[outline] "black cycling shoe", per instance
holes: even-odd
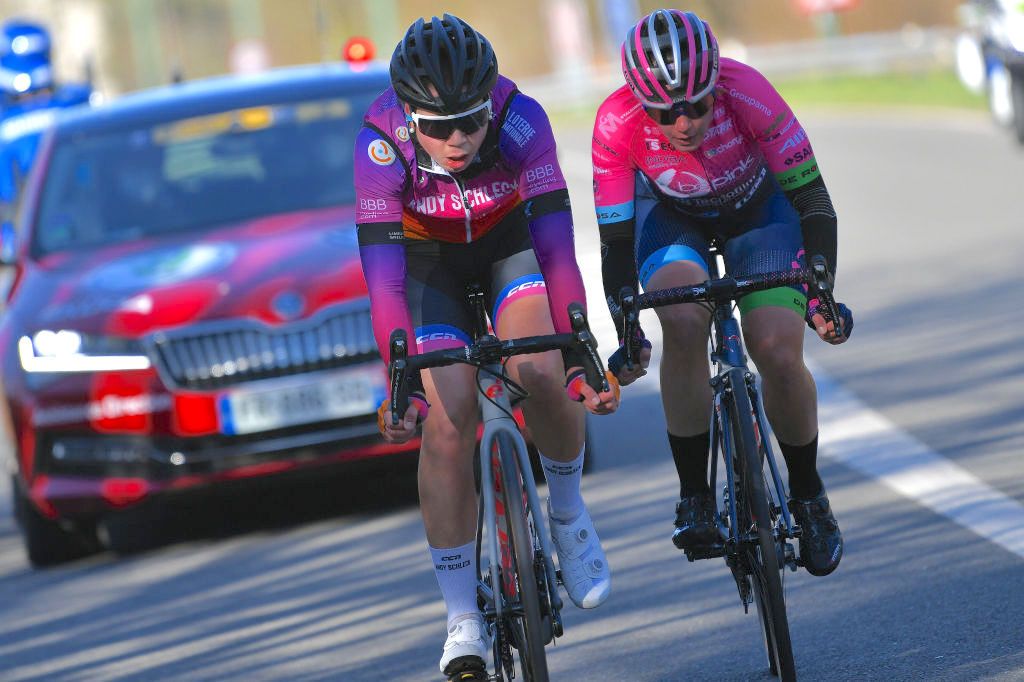
[[[476,656],[464,656],[451,661],[445,669],[444,672],[450,682],[470,682],[485,681],[489,679],[485,664],[483,660]]]
[[[714,499],[708,494],[682,496],[676,507],[675,530],[672,537],[673,544],[679,549],[688,549],[696,547],[704,547],[712,544],[719,539],[714,512]]]
[[[799,540],[801,563],[811,575],[824,576],[833,572],[839,565],[843,550],[843,541],[838,524],[830,508],[829,500],[823,490],[818,496],[810,499],[791,498],[788,502],[789,508],[801,528],[801,534]]]

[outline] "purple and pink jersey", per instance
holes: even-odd
[[[388,89],[370,106],[355,144],[355,181],[360,250],[369,293],[375,338],[386,361],[391,330],[402,327],[415,339],[406,296],[406,242],[427,240],[465,244],[476,241],[514,211],[523,209],[530,224],[531,239],[546,287],[555,329],[560,332],[570,331],[566,307],[572,301],[586,305],[582,281],[576,262],[566,184],[557,160],[554,138],[546,114],[536,101],[518,92],[513,82],[501,76],[491,94],[494,117],[477,159],[462,173],[450,174],[432,161],[411,137],[404,110],[393,89]],[[529,294],[536,286],[512,293]]]
[[[600,226],[634,218],[635,173],[644,173],[653,189],[682,212],[699,219],[730,220],[744,216],[745,210],[766,201],[776,189],[768,177],[770,172],[784,191],[795,190],[820,176],[808,137],[786,102],[756,69],[730,59],[721,59],[712,117],[704,142],[693,152],[677,152],[625,84],[607,98],[599,109],[594,130],[592,150],[596,212]]]

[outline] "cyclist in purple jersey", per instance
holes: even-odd
[[[469,344],[475,321],[465,297],[465,285],[474,281],[483,287],[496,335],[505,339],[569,331],[568,303],[585,304],[585,293],[575,257],[568,192],[556,156],[552,129],[542,108],[499,74],[490,43],[461,19],[448,14],[412,24],[390,60],[392,85],[370,107],[355,146],[357,214],[361,258],[370,296],[375,338],[386,360],[391,330],[402,328],[415,340],[411,352]],[[479,418],[474,367],[458,365],[422,373],[422,386],[400,424],[394,427],[385,401],[380,410],[382,435],[390,442],[406,442],[422,420],[419,489],[424,523],[437,578],[447,607],[448,635],[439,667],[448,676],[482,674],[489,644],[477,603],[475,540],[477,506],[472,461]],[[596,415],[614,411],[618,403],[617,383],[598,395],[584,381],[582,369],[570,359],[551,353],[509,359],[509,375],[531,393],[522,407],[547,478],[552,534],[570,600],[585,609],[600,605],[610,592],[610,574],[601,545],[580,493],[585,428],[583,407]]]
[[[718,241],[729,273],[742,275],[800,267],[813,256],[824,256],[833,275],[836,262],[836,216],[808,137],[786,103],[760,73],[741,62],[719,58],[717,43],[708,25],[693,13],[663,8],[644,17],[626,36],[621,59],[626,84],[610,95],[598,109],[592,147],[595,200],[601,235],[605,293],[621,336],[622,324],[616,300],[622,287],[661,289],[702,282],[708,277],[709,243]],[[841,336],[800,288],[781,288],[746,296],[739,304],[747,347],[762,376],[765,409],[788,466],[791,498],[788,503],[804,530],[799,542],[802,562],[813,575],[826,575],[839,566],[843,541],[816,466],[818,428],[815,384],[803,361],[803,320],[827,343],[842,343],[852,329],[852,315],[840,304],[845,333]],[[673,541],[679,549],[707,544],[715,535],[713,494],[707,484],[711,395],[706,349],[709,313],[697,304],[657,308],[663,332],[662,393],[669,441],[681,484]],[[645,373],[651,346],[645,341],[641,367],[623,368],[621,347],[609,363],[625,386]]]

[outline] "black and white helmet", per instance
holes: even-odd
[[[399,98],[415,108],[421,107],[449,114],[459,113],[487,98],[497,81],[497,61],[490,42],[463,20],[446,13],[442,18],[432,17],[429,23],[421,18],[410,27],[395,49],[390,62],[390,73],[392,84]]]

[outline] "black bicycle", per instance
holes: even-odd
[[[825,307],[825,315],[843,332],[824,260],[814,259],[811,268],[739,277],[719,277],[717,258],[710,258],[711,279],[699,285],[652,291],[637,296],[627,287],[621,292],[620,302],[624,320],[625,353],[629,368],[640,359],[639,310],[683,303],[700,303],[711,311],[710,356],[717,370],[711,380],[713,403],[709,480],[710,490],[717,490],[718,454],[722,454],[726,476],[720,511],[715,515],[720,540],[708,546],[684,551],[690,561],[723,556],[734,577],[745,612],[753,602],[759,614],[771,673],[787,681],[797,679],[785,603],[784,572],[787,567],[795,571],[799,563],[791,540],[799,538],[802,529],[795,525],[786,505],[786,490],[770,444],[770,432],[754,375],[747,366],[739,323],[734,313],[734,302],[747,293],[779,287],[805,284]]]
[[[552,560],[551,536],[543,515],[525,441],[514,418],[509,392],[522,400],[527,393],[506,375],[502,361],[510,356],[558,350],[571,353],[586,371],[587,381],[596,391],[608,391],[607,379],[583,310],[577,303],[568,307],[573,332],[501,341],[487,332],[482,293],[472,287],[468,295],[478,317],[474,344],[409,356],[405,332],[397,329],[391,336],[391,415],[404,415],[408,405],[409,374],[428,368],[463,363],[476,366],[484,430],[480,445],[480,495],[477,532],[478,599],[492,642],[494,674],[485,678],[454,675],[449,679],[486,679],[501,682],[515,678],[513,651],[517,651],[523,678],[532,682],[546,682],[549,678],[544,646],[563,634],[561,615],[562,601],[556,589],[561,577]],[[486,573],[479,558],[486,539],[489,563]]]

